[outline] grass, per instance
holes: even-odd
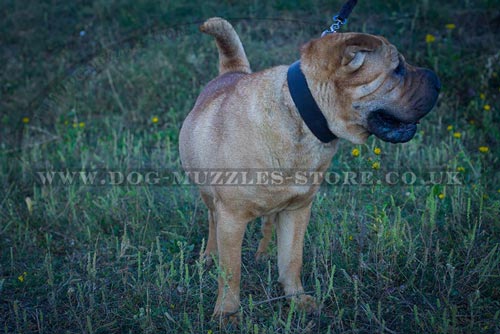
[[[383,34],[400,49],[411,63],[435,68],[444,85],[437,108],[423,120],[416,138],[405,145],[390,145],[373,138],[365,145],[354,146],[344,141],[332,164],[332,171],[366,170],[383,179],[386,171],[415,171],[420,180],[431,171],[459,171],[464,185],[431,184],[399,185],[325,186],[317,196],[305,241],[304,286],[324,305],[319,316],[306,316],[280,297],[275,256],[261,264],[252,260],[260,235],[259,224],[250,224],[244,243],[241,321],[240,328],[226,328],[210,318],[216,297],[217,268],[206,269],[197,259],[208,230],[206,212],[194,187],[132,186],[88,186],[81,182],[56,186],[41,186],[36,171],[47,170],[139,170],[179,168],[177,133],[201,88],[216,74],[217,55],[212,39],[197,32],[197,23],[214,15],[232,18],[245,46],[252,68],[257,70],[297,60],[299,46],[325,29],[341,2],[305,1],[199,3],[108,1],[62,3],[4,1],[0,10],[6,19],[2,21],[1,73],[0,186],[0,331],[7,333],[221,333],[225,332],[258,333],[496,333],[500,331],[500,249],[500,184],[499,43],[499,11],[494,0],[432,2],[360,1],[346,30]],[[426,34],[433,35],[435,41],[426,43]],[[351,154],[356,147],[360,154],[356,157]]]

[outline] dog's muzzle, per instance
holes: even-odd
[[[403,143],[413,139],[417,129],[417,124],[421,118],[428,114],[435,105],[441,88],[441,84],[437,76],[434,72],[427,69],[419,69],[420,75],[418,89],[421,90],[418,103],[410,113],[406,113],[402,115],[383,109],[373,110],[368,116],[367,120],[369,132],[375,135],[382,140],[393,143]]]

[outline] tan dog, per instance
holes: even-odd
[[[201,26],[200,30],[215,37],[219,52],[219,76],[209,83],[199,96],[193,109],[186,119],[180,133],[180,154],[183,167],[186,171],[201,170],[237,171],[274,170],[289,171],[297,169],[325,173],[337,148],[338,139],[325,144],[319,140],[305,124],[292,99],[287,81],[288,66],[279,66],[256,73],[252,73],[239,37],[228,22],[219,18],[211,18]],[[392,44],[382,37],[353,33],[335,33],[306,43],[301,50],[300,66],[314,100],[326,119],[327,126],[334,135],[354,143],[364,143],[371,134],[392,142],[403,142],[411,139],[415,133],[417,121],[430,111],[435,104],[440,86],[438,78],[433,72],[408,65]],[[240,305],[241,247],[247,223],[258,217],[263,217],[263,235],[257,254],[264,254],[269,243],[273,222],[276,228],[278,255],[279,279],[286,295],[292,295],[301,308],[310,311],[317,308],[313,298],[304,294],[300,276],[302,264],[304,234],[310,218],[311,205],[319,186],[318,182],[298,184],[286,178],[276,178],[276,183],[263,180],[229,185],[218,182],[203,182],[197,179],[202,198],[209,210],[209,235],[204,255],[208,258],[217,254],[220,268],[225,272],[219,278],[218,297],[214,312],[215,316],[236,312]]]

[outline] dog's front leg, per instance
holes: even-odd
[[[216,234],[219,259],[219,270],[221,270],[218,281],[218,296],[213,315],[221,317],[236,312],[240,304],[240,297],[241,257],[241,252],[242,242],[248,221],[241,216],[230,211],[219,205],[216,210]]]
[[[300,275],[303,261],[303,245],[305,232],[310,218],[311,207],[312,203],[298,210],[280,212],[278,216],[276,229],[277,233],[278,255],[279,281],[282,285],[286,295],[295,295],[291,298],[296,301],[298,307],[308,312],[316,312],[317,306],[314,300],[311,296],[303,294],[303,288]]]

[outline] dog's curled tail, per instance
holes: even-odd
[[[243,47],[239,37],[230,23],[221,18],[215,17],[207,20],[200,27],[200,31],[206,33],[215,37],[215,38],[219,53],[219,75],[230,72],[236,72],[251,73],[250,66]]]

